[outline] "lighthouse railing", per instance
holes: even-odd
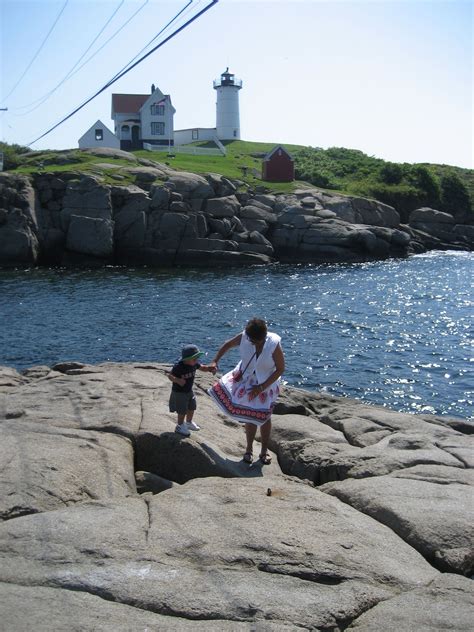
[[[242,88],[242,80],[235,78],[227,80],[225,79],[221,79],[221,78],[213,81],[213,87],[215,88],[224,86],[231,86],[235,87]]]

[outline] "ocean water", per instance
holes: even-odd
[[[252,315],[267,319],[271,329],[281,335],[287,366],[284,378],[290,385],[351,397],[406,412],[439,414],[467,418],[473,416],[473,302],[474,254],[465,252],[433,252],[401,260],[343,265],[277,265],[242,269],[156,270],[111,267],[97,270],[34,269],[0,271],[0,364],[20,369],[39,364],[50,365],[63,359],[93,363],[107,361],[147,361],[173,363],[179,355],[182,344],[195,343],[207,352],[209,361],[222,342],[239,332]],[[238,360],[236,349],[225,356],[219,369],[226,371]]]

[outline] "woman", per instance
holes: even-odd
[[[274,403],[279,393],[280,378],[285,368],[284,355],[280,344],[281,338],[276,334],[268,331],[264,320],[253,318],[247,323],[245,330],[223,344],[218,351],[209,366],[218,369],[218,362],[226,352],[235,347],[239,347],[241,361],[234,369],[222,377],[208,392],[222,411],[234,420],[245,423],[247,445],[243,460],[248,463],[253,462],[253,442],[255,438],[257,427],[260,427],[261,439],[261,451],[258,459],[264,464],[268,464],[272,461],[267,449],[271,431],[271,416]]]

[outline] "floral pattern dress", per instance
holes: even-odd
[[[251,423],[260,426],[267,422],[271,417],[274,404],[280,392],[280,378],[250,401],[249,394],[253,386],[263,383],[275,370],[273,353],[281,338],[276,334],[268,332],[263,349],[257,359],[254,348],[243,331],[240,347],[241,360],[235,368],[227,373],[209,389],[208,393],[221,411],[234,420],[243,423]]]

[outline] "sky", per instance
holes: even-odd
[[[240,127],[242,140],[358,149],[372,156],[395,162],[429,162],[473,168],[473,3],[455,0],[374,0],[370,1],[268,0],[221,0],[55,130],[33,144],[31,143],[97,92],[125,67],[183,7],[188,7],[179,19],[144,51],[143,55],[187,20],[210,4],[211,0],[0,0],[1,70],[0,109],[0,140],[30,146],[34,149],[66,149],[78,146],[78,139],[99,119],[112,130],[111,93],[149,93],[152,83],[169,95],[176,110],[174,128],[215,127],[215,93],[212,82],[228,67],[243,83],[240,98]]]

